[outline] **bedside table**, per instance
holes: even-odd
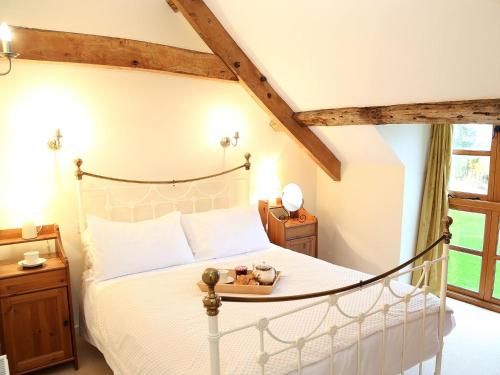
[[[16,263],[21,259],[0,261],[0,324],[1,354],[7,354],[11,374],[22,374],[54,365],[67,362],[73,362],[76,370],[78,367],[71,299],[71,292],[68,260],[64,253],[58,226],[54,225],[44,225],[37,238],[30,240],[21,239],[21,229],[0,230],[0,246],[19,244],[36,241],[53,240],[55,244],[55,254],[39,254],[48,260],[42,267],[30,269],[24,269]]]
[[[317,228],[318,222],[316,217],[303,208],[299,209],[299,215],[304,219],[294,218],[289,218],[286,222],[279,219],[284,210],[281,206],[268,208],[267,202],[259,201],[259,209],[264,226],[266,216],[268,221],[267,226],[268,237],[271,242],[282,247],[305,254],[310,256],[317,257]]]

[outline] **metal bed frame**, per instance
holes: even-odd
[[[203,300],[208,318],[208,337],[210,353],[211,375],[220,375],[220,361],[219,344],[221,339],[226,336],[253,327],[257,328],[260,338],[260,352],[257,359],[262,374],[265,374],[265,366],[270,358],[288,350],[297,350],[297,375],[301,374],[303,369],[302,350],[307,343],[326,336],[330,338],[329,373],[334,374],[334,341],[338,330],[352,324],[357,324],[357,375],[361,375],[361,357],[362,325],[366,318],[379,313],[383,314],[382,343],[382,361],[379,374],[385,374],[386,333],[388,328],[387,323],[387,316],[391,308],[401,303],[404,305],[403,334],[400,373],[405,374],[405,352],[407,336],[408,316],[408,306],[415,297],[423,294],[422,327],[422,337],[425,337],[425,322],[427,314],[427,297],[430,292],[428,283],[431,266],[440,263],[442,268],[441,275],[438,329],[439,350],[436,356],[435,367],[435,375],[441,375],[444,329],[446,306],[446,293],[449,245],[451,238],[450,226],[453,221],[451,217],[443,218],[443,231],[441,236],[432,244],[418,255],[404,263],[380,275],[343,287],[315,293],[288,296],[270,297],[252,297],[218,296],[215,292],[215,287],[219,279],[219,273],[217,269],[207,267],[202,276],[202,280],[208,287],[208,294]],[[252,324],[248,324],[231,330],[221,331],[218,326],[218,317],[221,301],[230,302],[251,303],[281,302],[310,299],[319,297],[325,297],[303,306],[278,315],[262,318]],[[326,305],[326,310],[319,324],[307,334],[294,340],[284,340],[270,330],[269,323],[274,320],[305,310],[318,305]],[[377,285],[381,285],[380,292],[369,308],[355,316],[344,311],[338,303],[340,297],[355,293],[365,287]],[[390,282],[398,277],[421,270],[421,275],[418,281],[411,291],[404,295],[398,295],[391,287]],[[318,330],[328,315],[334,309],[350,321],[340,326],[333,325],[325,330]],[[443,242],[443,249],[440,257],[432,261],[426,261],[421,265],[406,270],[402,270],[435,248]],[[273,352],[266,352],[264,335],[285,345],[283,349]],[[385,288],[397,299],[395,303],[377,305]],[[421,347],[419,363],[419,374],[423,374],[423,354],[425,350]]]
[[[208,287],[208,294],[204,297],[203,302],[208,318],[208,337],[211,375],[221,375],[220,342],[224,337],[253,327],[258,330],[260,345],[257,361],[262,374],[266,374],[266,363],[273,357],[288,350],[297,350],[297,375],[301,374],[304,367],[302,361],[302,350],[307,343],[328,336],[330,344],[329,363],[329,373],[334,374],[334,341],[338,330],[353,324],[357,326],[357,375],[361,375],[361,359],[362,325],[367,318],[377,314],[382,314],[382,358],[380,374],[384,375],[387,332],[387,317],[392,307],[402,303],[404,308],[400,373],[405,374],[405,345],[407,340],[408,306],[413,299],[419,296],[423,296],[422,323],[422,337],[425,337],[425,323],[427,315],[427,301],[430,290],[428,283],[431,266],[441,264],[441,276],[438,327],[439,350],[435,362],[435,375],[441,375],[444,329],[446,309],[446,294],[449,246],[451,238],[450,227],[453,221],[449,216],[442,220],[443,228],[442,235],[426,249],[413,258],[386,272],[354,284],[326,291],[289,296],[265,297],[218,296],[215,292],[215,287],[219,279],[219,271],[214,268],[208,268],[203,272],[202,280]],[[147,203],[145,198],[157,192],[156,185],[190,184],[188,191],[192,188],[191,184],[216,177],[223,176],[240,169],[251,170],[250,154],[246,153],[245,163],[232,169],[202,177],[182,180],[163,180],[153,181],[125,179],[105,176],[86,172],[81,169],[82,159],[74,160],[77,168],[75,175],[78,181],[78,201],[80,220],[80,232],[83,236],[86,221],[82,204],[82,178],[86,176],[109,181],[137,184],[147,184],[149,188],[144,196],[138,200],[126,203],[124,207],[130,210],[129,221],[134,221],[134,207],[141,205],[151,205],[153,216],[157,216],[157,206],[162,202],[153,200]],[[276,315],[262,318],[250,324],[224,331],[219,329],[219,310],[222,302],[253,303],[282,302],[311,299],[316,299],[301,307]],[[289,340],[278,337],[269,327],[270,322],[320,305],[325,305],[326,309],[322,318],[312,331],[294,340]],[[369,308],[357,315],[352,315],[343,310],[338,302],[340,298],[357,292],[363,288],[380,285],[380,292]],[[414,272],[421,272],[420,278],[409,293],[398,295],[391,286],[391,281],[399,277]],[[338,326],[332,325],[326,329],[320,330],[327,317],[334,309],[349,321]],[[433,261],[424,261],[421,265],[407,269],[417,260],[443,243],[441,256]],[[284,345],[283,349],[273,352],[266,351],[265,336]],[[112,208],[120,207],[111,205],[109,191],[104,187],[106,195],[105,209],[109,219]],[[395,297],[395,302],[378,304],[385,290]],[[419,374],[423,374],[424,348],[420,347]],[[217,194],[209,194],[212,208]],[[185,198],[192,201],[194,211],[196,211],[195,198]],[[177,201],[174,199],[163,197],[165,201]]]

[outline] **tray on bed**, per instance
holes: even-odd
[[[222,284],[217,284],[214,290],[218,293],[224,293],[247,294],[255,294],[266,295],[271,294],[278,281],[280,277],[280,271],[276,271],[276,276],[273,283],[269,285],[235,285],[234,283]],[[203,281],[199,281],[197,284],[201,291],[206,292],[208,291],[208,287]],[[228,275],[236,279],[234,270],[230,269]]]

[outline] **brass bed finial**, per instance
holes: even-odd
[[[249,160],[251,156],[251,154],[250,153],[246,153],[244,156],[246,160],[246,163],[244,164],[245,170],[249,170],[251,166],[251,164]]]
[[[452,236],[452,234],[450,231],[450,226],[452,225],[453,221],[453,219],[449,216],[447,216],[442,219],[443,231],[444,241],[446,244],[450,244]]]
[[[217,316],[221,305],[221,299],[215,292],[215,287],[220,277],[219,271],[214,268],[206,268],[202,275],[202,280],[208,287],[208,295],[203,298],[203,303],[207,311],[207,316]]]
[[[83,164],[83,160],[80,158],[76,159],[75,159],[74,163],[77,167],[77,169],[75,172],[75,176],[76,176],[78,180],[82,180],[83,175],[83,171],[81,169],[81,165]]]

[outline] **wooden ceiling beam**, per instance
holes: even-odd
[[[168,5],[169,5],[172,10],[176,13],[178,12],[178,9],[172,0],[166,0]]]
[[[208,7],[202,0],[172,0],[180,11],[212,51],[224,61],[256,100],[284,129],[329,176],[335,180],[340,180],[341,163],[327,146],[309,129],[300,125],[293,117],[294,112],[273,88],[266,78],[253,63],[225,29]]]
[[[46,30],[18,27],[13,27],[15,52],[20,53],[19,59],[86,64],[153,71],[224,80],[237,81],[237,77],[231,72],[220,58],[212,54],[194,51],[163,45],[119,38]]]
[[[427,103],[394,105],[388,106],[343,108],[318,110],[297,113],[293,116],[302,126],[329,126],[362,125],[409,124],[432,124],[439,123],[462,124],[483,124],[500,125],[500,99],[481,99],[477,100],[454,101]]]

